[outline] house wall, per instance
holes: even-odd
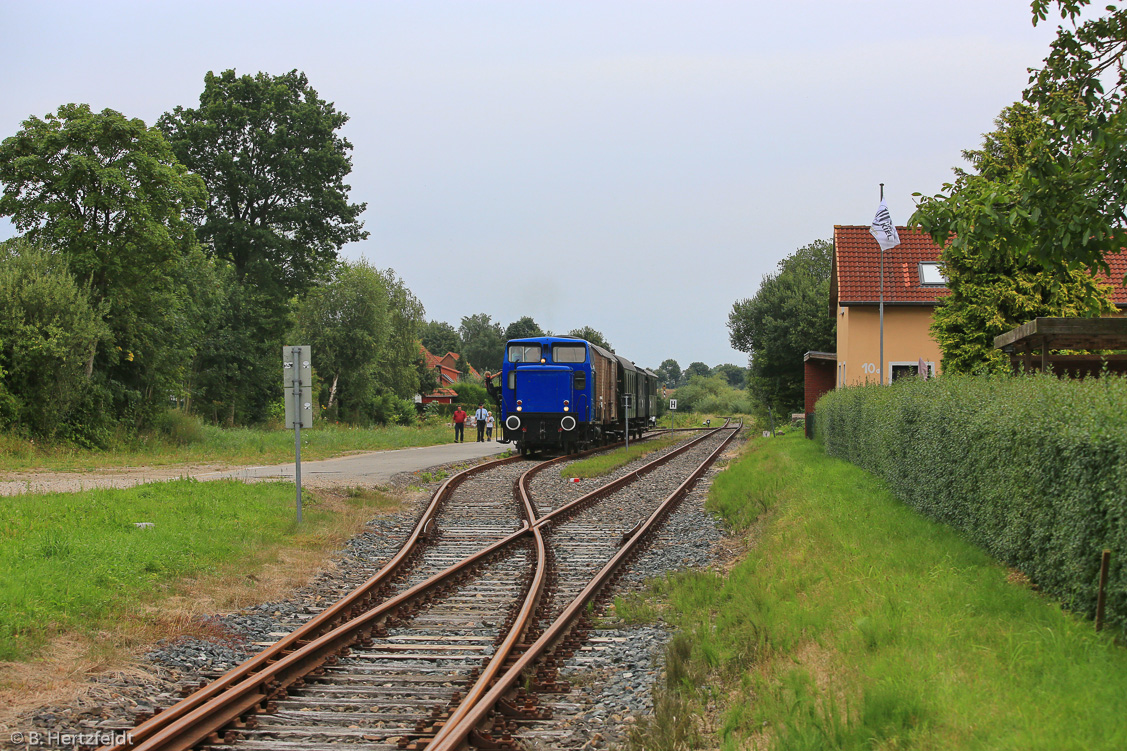
[[[880,329],[879,308],[875,305],[839,307],[837,334],[837,385],[856,385],[881,381],[880,352]],[[917,363],[920,358],[932,364],[936,375],[940,374],[940,351],[930,332],[934,306],[891,306],[886,304],[884,316],[884,382],[888,382],[888,375],[891,371],[890,363]]]
[[[811,358],[804,362],[804,413],[809,414],[813,413],[816,401],[823,395],[835,388],[835,361],[816,359]]]

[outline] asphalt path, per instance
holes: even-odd
[[[293,481],[295,472],[294,462],[265,466],[230,467],[175,465],[171,466],[97,470],[82,472],[28,472],[6,473],[0,481],[0,496],[29,493],[72,492],[96,488],[125,488],[147,483],[187,478],[203,481],[223,479],[236,479],[247,482],[277,480]],[[502,453],[511,448],[511,444],[488,441],[479,443],[471,439],[463,443],[361,453],[332,459],[302,462],[302,485],[311,487],[387,485],[395,474],[422,470],[436,466],[478,459]]]
[[[413,472],[436,466],[476,459],[502,453],[511,448],[511,444],[504,444],[493,441],[479,442],[468,442],[357,454],[333,459],[301,462],[302,485],[386,485],[394,475],[406,472]],[[196,475],[196,479],[204,480],[221,479],[237,479],[245,481],[266,480],[294,480],[296,466],[292,462],[287,464],[241,468],[231,471],[215,472]]]

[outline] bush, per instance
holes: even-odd
[[[1074,610],[1091,617],[1095,610],[1100,551],[1112,549],[1106,618],[1127,634],[1127,449],[1127,380],[1120,377],[1074,381],[1045,376],[995,377],[949,376],[930,381],[904,379],[889,386],[864,386],[834,390],[818,401],[815,428],[828,453],[852,462],[885,479],[898,497],[928,516],[948,524],[1005,563],[1025,573],[1032,582]]]
[[[495,403],[489,396],[487,391],[483,385],[477,383],[467,382],[463,382],[454,383],[451,387],[458,395],[456,402],[463,405],[472,405],[472,407],[467,407],[467,411],[471,412],[476,409],[478,404],[485,404],[487,409],[494,409]]]
[[[675,398],[678,402],[678,411],[706,414],[727,415],[750,412],[750,406],[746,392],[732,388],[722,376],[698,376],[692,376],[686,385],[677,389]]]
[[[374,421],[379,424],[384,425],[388,424],[411,425],[415,424],[417,420],[417,413],[413,401],[397,397],[392,394],[381,394],[373,400],[372,405]]]
[[[86,374],[87,362],[98,344],[108,337],[108,328],[102,319],[102,311],[91,301],[88,290],[73,277],[60,257],[20,239],[0,244],[0,372],[2,379],[0,407],[4,421],[12,427],[22,427],[34,435],[50,438],[69,433],[68,426],[90,398],[91,383]]]
[[[153,421],[153,428],[168,441],[178,446],[184,446],[201,443],[205,438],[203,425],[201,419],[177,409],[172,409],[157,415]]]

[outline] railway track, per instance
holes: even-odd
[[[260,654],[133,729],[131,742],[116,749],[187,749],[203,744],[219,749],[325,749],[347,745],[392,749],[517,748],[514,736],[523,725],[542,723],[548,718],[538,706],[539,695],[566,692],[569,687],[558,678],[557,665],[580,646],[589,628],[588,613],[688,488],[738,432],[738,425],[702,431],[673,449],[579,497],[545,470],[576,459],[571,455],[533,465],[516,457],[490,462],[449,478],[437,491],[401,550],[365,583]]]

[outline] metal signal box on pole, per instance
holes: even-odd
[[[309,346],[285,346],[283,350],[283,366],[285,397],[285,423],[295,430],[295,474],[296,496],[296,519],[299,524],[302,520],[300,451],[301,447],[300,432],[302,427],[313,427],[311,350]]]

